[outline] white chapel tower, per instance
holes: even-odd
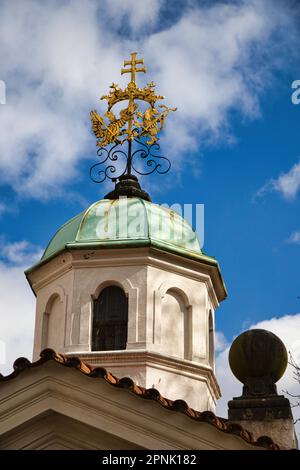
[[[203,254],[196,235],[190,225],[176,212],[154,204],[142,189],[133,173],[135,156],[134,145],[148,134],[150,140],[141,144],[151,150],[158,140],[155,136],[162,126],[164,119],[172,110],[163,106],[158,112],[154,103],[163,97],[155,95],[153,82],[143,88],[138,88],[135,81],[136,72],[145,72],[144,67],[136,67],[143,62],[133,53],[130,61],[125,61],[122,73],[131,72],[131,80],[124,91],[114,84],[109,95],[102,97],[108,101],[107,124],[94,110],[91,114],[94,129],[100,147],[118,144],[123,139],[122,152],[128,142],[127,167],[118,179],[113,191],[64,224],[51,239],[40,261],[25,273],[36,296],[36,319],[33,357],[37,359],[42,349],[49,348],[66,355],[75,356],[94,366],[101,365],[119,377],[129,377],[140,386],[157,389],[162,395],[174,400],[185,400],[189,406],[198,410],[214,410],[220,391],[215,375],[214,352],[214,316],[220,301],[225,299],[226,291],[217,261]],[[120,119],[116,119],[111,109],[114,104],[126,100],[128,107],[120,112]],[[150,105],[142,115],[135,100],[142,100]],[[114,155],[104,148],[110,161],[114,162]]]

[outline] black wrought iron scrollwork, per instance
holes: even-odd
[[[93,181],[97,183],[101,183],[108,179],[116,181],[122,176],[132,174],[132,170],[139,175],[150,175],[156,171],[160,174],[165,174],[171,169],[171,163],[169,159],[158,154],[160,147],[158,143],[148,145],[135,137],[134,142],[138,147],[132,151],[132,142],[128,142],[128,152],[122,149],[120,144],[115,144],[108,150],[104,147],[99,148],[96,154],[100,157],[101,161],[93,165],[90,170],[90,176]],[[102,167],[106,164],[105,168]]]
[[[164,174],[168,172],[171,167],[171,163],[169,159],[160,155],[154,153],[160,152],[160,147],[158,143],[155,143],[149,146],[140,141],[136,139],[134,141],[143,147],[139,148],[132,153],[131,161],[131,165],[133,170],[140,175],[148,175],[153,173],[156,171],[160,174]],[[145,171],[137,167],[138,164],[137,159],[143,164],[144,163],[149,169]]]
[[[90,169],[90,176],[92,180],[97,183],[101,183],[108,179],[115,181],[121,176],[125,174],[127,166],[127,160],[128,156],[126,152],[120,148],[119,144],[115,144],[108,150],[104,147],[100,147],[97,152],[97,154],[100,158],[102,157],[101,161],[93,165]],[[124,158],[124,162],[119,170],[119,165],[116,164],[119,160],[119,156]],[[107,166],[105,168],[101,167],[107,162]],[[117,162],[112,164],[109,162]]]

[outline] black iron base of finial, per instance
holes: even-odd
[[[113,200],[122,197],[134,198],[132,197],[143,199],[151,202],[151,199],[148,193],[143,190],[140,185],[136,176],[132,175],[127,175],[127,174],[119,177],[114,190],[108,193],[105,197],[105,199],[111,199]]]

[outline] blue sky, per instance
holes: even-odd
[[[89,168],[96,161],[95,142],[89,123],[89,110],[100,106],[98,99],[113,81],[123,83],[119,73],[122,62],[135,49],[141,53],[148,67],[148,78],[154,79],[169,105],[178,106],[176,116],[170,118],[161,142],[163,151],[172,161],[172,172],[167,176],[152,176],[142,182],[156,203],[205,203],[205,253],[218,258],[229,294],[216,313],[216,323],[220,344],[220,367],[224,366],[227,344],[241,331],[264,321],[277,332],[283,331],[284,341],[300,356],[300,334],[294,333],[300,325],[300,285],[299,274],[300,252],[300,170],[297,166],[300,161],[300,107],[291,103],[292,81],[300,79],[299,44],[299,7],[296,1],[221,1],[217,2],[145,0],[134,10],[134,1],[92,1],[84,4],[75,0],[62,2],[27,0],[16,12],[13,7],[15,1],[0,1],[2,31],[0,35],[0,77],[7,85],[6,105],[0,105],[0,273],[3,291],[0,318],[4,329],[3,338],[9,345],[8,358],[28,353],[34,314],[34,301],[21,273],[40,253],[60,225],[106,193],[108,187],[94,184],[89,178]],[[19,290],[14,303],[6,296],[16,281]],[[13,327],[20,320],[24,341]],[[20,308],[25,309],[27,317],[20,319]]]

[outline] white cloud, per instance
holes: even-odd
[[[40,198],[59,196],[64,193],[64,185],[76,178],[79,160],[95,155],[95,140],[91,133],[88,113],[92,108],[104,106],[97,101],[113,80],[123,84],[128,79],[120,76],[120,67],[133,49],[142,52],[150,74],[140,80],[154,79],[159,85],[159,91],[168,97],[167,103],[179,109],[171,118],[172,124],[166,126],[165,145],[170,145],[169,153],[175,160],[174,168],[179,167],[185,148],[194,149],[206,142],[216,142],[220,139],[231,140],[229,114],[234,109],[243,119],[259,116],[259,98],[263,89],[270,84],[272,67],[277,64],[276,44],[292,37],[292,27],[282,7],[272,8],[272,1],[265,2],[217,3],[211,6],[203,6],[198,2],[189,2],[180,19],[163,30],[159,30],[159,19],[163,0],[136,2],[129,0],[83,2],[75,0],[65,2],[28,0],[24,2],[9,0],[1,2],[0,30],[2,34],[0,44],[1,77],[7,84],[7,104],[1,107],[0,122],[0,169],[1,181],[10,184],[17,193]],[[279,34],[284,27],[284,36]]]
[[[290,351],[296,362],[300,365],[300,313],[293,315],[287,315],[280,317],[262,321],[250,327],[250,329],[257,328],[267,329],[277,335],[284,343],[288,351]],[[227,417],[227,404],[233,397],[242,395],[242,385],[233,375],[229,367],[228,358],[229,347],[226,347],[223,351],[218,354],[216,358],[216,372],[222,393],[222,398],[218,401],[217,414]],[[293,368],[289,365],[282,379],[277,384],[277,389],[279,394],[283,394],[283,391],[286,390],[293,394],[300,394],[300,384],[296,382],[293,376]],[[294,419],[300,417],[300,406],[293,409]],[[297,432],[300,432],[300,422],[297,425]],[[289,400],[293,403],[293,398]]]
[[[32,359],[33,339],[35,308],[35,298],[25,278],[23,266],[8,266],[0,261],[0,372],[5,375],[12,371],[12,365],[16,358],[23,356]]]
[[[104,10],[107,16],[107,21],[113,25],[117,29],[121,28],[127,21],[130,28],[136,33],[151,29],[158,19],[159,12],[164,0],[144,0],[140,2],[133,0],[104,0],[101,6]]]
[[[35,311],[35,299],[30,287],[25,277],[24,270],[37,261],[41,255],[41,248],[25,240],[17,242],[10,242],[6,240],[4,236],[0,236],[0,366],[0,373],[6,374],[12,370],[12,365],[15,359],[21,356],[25,356],[31,359],[33,346],[33,338]]]
[[[7,263],[15,265],[27,266],[31,265],[40,259],[42,254],[42,249],[31,243],[26,240],[15,242],[6,242],[4,237],[1,236],[0,239],[1,243],[0,250],[0,260],[3,260]]]
[[[228,346],[228,342],[224,334],[220,331],[216,331],[215,334],[215,351],[216,353],[224,351]]]
[[[289,243],[296,244],[300,244],[300,230],[296,231],[294,231],[290,236],[287,241]]]
[[[242,391],[242,385],[234,376],[231,371],[229,367],[228,359],[228,355],[230,347],[228,345],[225,349],[216,356],[216,374],[221,390],[222,395],[221,399],[217,402],[217,414],[227,418],[228,410],[227,404],[229,400],[236,396],[240,396]]]
[[[282,174],[276,179],[272,179],[265,184],[257,193],[257,196],[260,197],[266,193],[270,191],[275,191],[279,193],[282,197],[288,201],[294,200],[298,193],[300,189],[300,162],[293,165],[291,169],[287,172]]]

